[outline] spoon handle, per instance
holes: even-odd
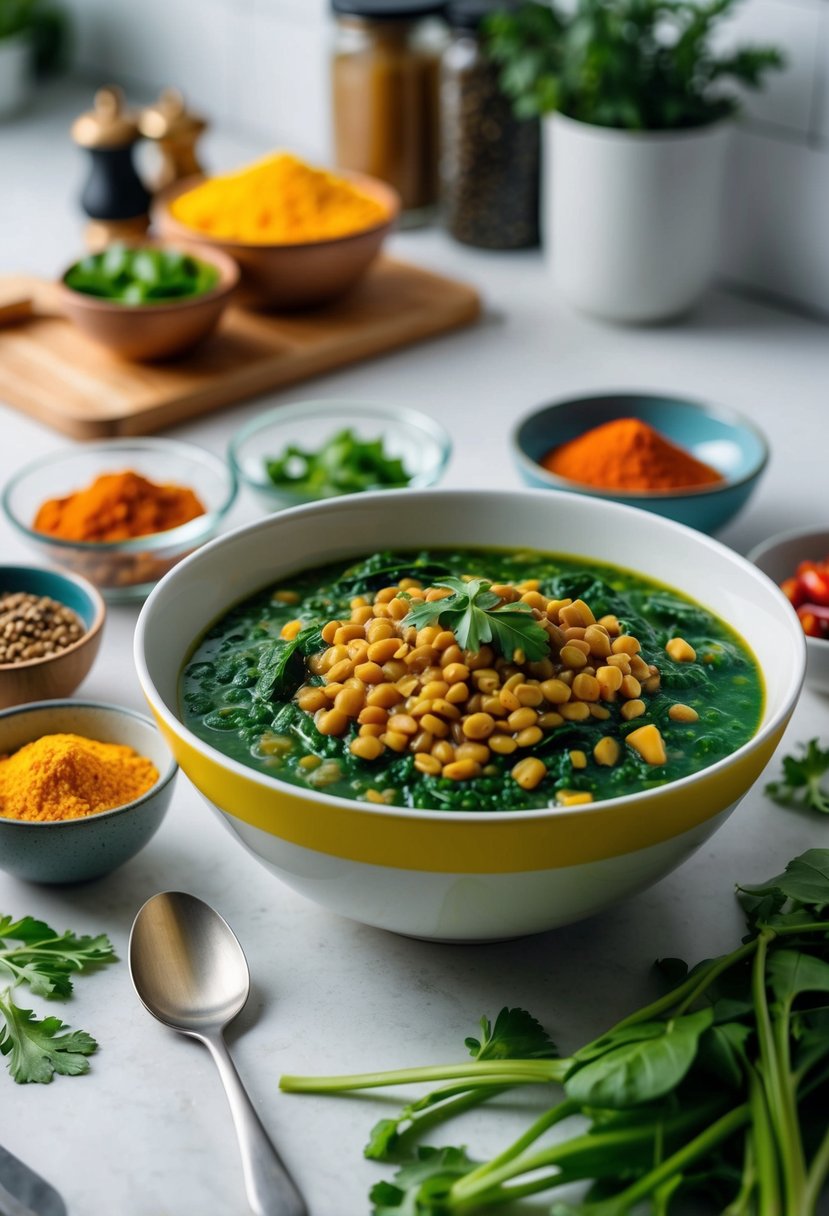
[[[209,1049],[218,1069],[230,1107],[240,1149],[247,1197],[252,1211],[258,1216],[307,1216],[307,1209],[303,1199],[277,1152],[253,1107],[221,1034],[199,1036]]]

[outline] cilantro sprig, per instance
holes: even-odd
[[[528,661],[539,661],[549,654],[549,636],[534,618],[530,605],[520,602],[501,606],[501,598],[491,590],[492,583],[479,577],[468,581],[448,576],[435,581],[435,586],[449,589],[453,594],[438,600],[419,602],[413,606],[401,624],[419,628],[437,623],[453,631],[460,647],[477,653],[484,644],[492,643],[506,657],[511,660],[516,650],[521,650]]]
[[[829,814],[829,788],[824,786],[823,779],[829,770],[829,749],[822,749],[817,738],[813,738],[806,744],[800,744],[801,755],[785,755],[782,761],[783,779],[766,784],[765,791],[774,801],[786,806],[811,809],[824,814]]]
[[[72,975],[116,960],[113,948],[106,935],[79,936],[70,931],[59,933],[44,922],[28,916],[15,921],[10,915],[0,915],[0,983],[7,985],[0,989],[0,1055],[6,1058],[9,1071],[15,1081],[49,1083],[55,1074],[78,1075],[87,1071],[89,1066],[87,1057],[98,1048],[95,1039],[83,1030],[72,1031],[59,1017],[37,1018],[32,1010],[17,1005],[13,999],[13,988],[27,983],[33,994],[50,999],[70,997],[73,989]]]

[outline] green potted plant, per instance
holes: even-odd
[[[714,37],[739,0],[577,0],[573,11],[566,14],[538,2],[494,13],[488,21],[489,52],[501,66],[501,84],[521,115],[550,114],[545,133],[545,233],[559,287],[573,303],[592,313],[621,322],[654,322],[682,313],[694,303],[713,277],[728,140],[739,105],[739,87],[760,88],[768,72],[784,65],[779,51],[766,47],[743,47],[720,51]]]
[[[44,75],[62,66],[65,60],[68,41],[68,20],[64,11],[46,0],[0,0],[0,118],[10,116],[23,106],[29,98],[33,75]]]

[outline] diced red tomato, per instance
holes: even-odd
[[[798,571],[798,583],[809,600],[819,605],[829,606],[829,567],[822,563],[802,563]]]

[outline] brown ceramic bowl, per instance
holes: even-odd
[[[239,269],[232,258],[218,249],[200,248],[196,256],[219,271],[219,281],[215,288],[203,294],[163,303],[129,305],[104,299],[71,289],[65,284],[63,275],[56,285],[55,306],[90,338],[121,358],[132,361],[149,361],[170,358],[184,354],[210,334],[217,324],[239,280]]]
[[[241,269],[241,290],[244,301],[260,307],[290,310],[308,308],[328,303],[347,292],[361,277],[377,255],[400,210],[400,198],[393,189],[377,179],[354,173],[336,170],[337,175],[346,178],[367,195],[378,201],[387,212],[387,219],[379,225],[350,235],[316,242],[281,244],[250,244],[216,239],[182,224],[174,218],[169,209],[173,200],[204,179],[191,179],[178,183],[157,197],[152,210],[153,224],[166,241],[191,248],[199,257],[207,250],[219,251],[233,258]]]
[[[86,579],[71,574],[22,565],[2,565],[0,569],[0,593],[20,591],[40,596],[47,596],[67,606],[77,614],[86,630],[82,637],[57,655],[16,663],[0,664],[0,710],[25,703],[66,697],[73,693],[89,672],[99,649],[106,610],[102,597]]]

